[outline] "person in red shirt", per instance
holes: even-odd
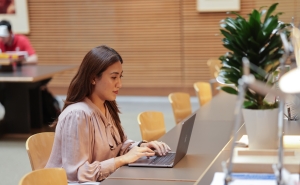
[[[25,51],[27,52],[27,56],[25,56],[25,60],[22,64],[36,64],[38,60],[38,58],[35,51],[31,45],[29,40],[26,36],[17,34],[13,34],[12,29],[12,27],[9,21],[3,20],[1,21],[0,22],[0,46],[1,52],[15,51],[19,51],[21,52]]]

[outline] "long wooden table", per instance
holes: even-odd
[[[154,180],[142,180],[134,179],[136,180],[120,179],[107,179],[102,182],[101,181],[101,185],[193,185],[194,183],[195,182],[191,182],[175,181],[164,181],[158,180],[160,181]]]
[[[216,96],[207,104],[198,110],[187,155],[173,168],[156,168],[132,167],[124,166],[120,168],[105,180],[103,184],[113,184],[113,182],[124,182],[128,184],[138,182],[147,184],[148,183],[166,184],[170,182],[182,184],[189,183],[201,185],[207,185],[211,183],[215,172],[222,172],[223,170],[221,164],[223,161],[227,161],[230,155],[230,149],[232,145],[232,140],[230,140],[232,133],[235,120],[234,111],[237,97],[221,92]],[[169,144],[174,151],[175,151],[181,127],[180,123],[158,140],[161,140]],[[298,135],[300,130],[300,119],[298,122],[285,120],[285,135]],[[246,133],[245,126],[240,122],[240,127],[237,133],[237,139],[239,139]]]
[[[173,168],[157,168],[133,167],[123,166],[111,175],[110,175],[106,181],[115,180],[130,180],[161,181],[186,182],[196,183],[202,179],[211,167],[215,163],[224,147],[228,144],[232,131],[234,120],[234,109],[236,101],[236,96],[229,95],[224,93],[221,93],[213,98],[211,102],[202,107],[198,110],[187,155]],[[161,140],[169,144],[172,149],[176,150],[176,145],[178,141],[181,125],[179,124],[172,129],[159,140]],[[209,182],[200,184],[211,184]],[[212,177],[208,180],[211,181]],[[219,163],[220,167],[221,163]]]
[[[43,126],[42,107],[41,94],[40,87],[47,84],[55,74],[68,70],[72,69],[76,66],[63,66],[41,65],[28,65],[19,67],[13,72],[0,72],[0,100],[5,108],[5,115],[4,119],[0,123],[0,131],[3,133],[30,133],[31,128],[39,128]]]

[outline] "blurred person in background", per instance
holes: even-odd
[[[22,64],[35,64],[38,62],[38,58],[35,51],[31,45],[30,41],[29,40],[26,36],[17,34],[13,34],[12,29],[10,22],[6,20],[2,20],[1,22],[0,20],[0,46],[1,52],[7,52],[14,51],[27,52],[27,56],[25,58],[22,62]]]

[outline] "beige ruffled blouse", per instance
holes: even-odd
[[[76,182],[99,181],[103,180],[116,170],[114,158],[128,152],[132,147],[137,145],[138,143],[131,140],[126,140],[123,144],[121,141],[120,136],[112,118],[107,108],[105,117],[101,112],[100,109],[87,98],[85,98],[83,102],[76,103],[68,106],[61,114],[58,119],[58,123],[56,127],[55,138],[51,154],[47,164],[45,168],[49,168],[60,167],[66,169],[67,177],[69,182]]]

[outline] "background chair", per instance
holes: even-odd
[[[187,93],[179,92],[175,92],[177,93],[173,93],[169,94],[168,98],[172,106],[172,108],[176,124],[180,123],[181,121],[187,117],[192,113],[192,109],[190,99],[190,95]]]
[[[164,121],[164,117],[162,112],[148,111],[147,112],[143,112],[138,115],[138,121],[142,137],[143,140],[151,141],[159,139],[160,137],[166,133],[166,130]]]
[[[218,59],[209,59],[207,62],[208,68],[209,66],[210,73],[210,77],[211,79],[215,79],[217,77],[221,67],[222,67],[222,64],[220,60]]]
[[[50,156],[54,140],[54,137],[55,133],[53,132],[45,132],[41,133],[35,134],[29,137],[26,142],[26,148],[29,158],[32,169],[33,170],[41,169],[45,167],[48,160]]]
[[[41,169],[33,171],[23,176],[19,183],[19,185],[66,185],[68,184],[67,177],[65,170],[62,168],[47,168],[45,169]]]
[[[222,65],[221,61],[218,59],[209,59],[207,62],[207,66],[209,67],[210,75],[210,81],[209,81],[211,85],[212,90],[212,94],[215,95],[218,93],[217,87],[218,88],[220,84],[216,81],[216,79],[219,74],[220,68],[221,70]]]
[[[208,102],[212,99],[212,94],[211,85],[209,83],[205,82],[195,82],[197,83],[193,83],[195,84],[193,85],[196,92],[196,94],[198,98],[200,106],[202,106]]]

